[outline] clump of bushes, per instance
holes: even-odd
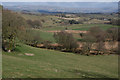
[[[72,24],[79,24],[79,22],[75,20],[69,20],[69,23]]]
[[[55,33],[54,32],[54,37],[57,43],[63,46],[61,47],[62,49],[60,50],[68,51],[72,51],[77,48],[78,48],[78,46],[77,41],[76,41],[71,33],[68,33],[64,31],[59,32]]]

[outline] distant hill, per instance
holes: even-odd
[[[4,7],[5,8],[16,11],[25,11],[34,12],[32,11],[37,12],[43,11],[46,12],[54,12],[54,13],[58,12],[62,12],[75,13],[107,13],[118,12],[118,3],[116,2],[4,2],[2,3]]]

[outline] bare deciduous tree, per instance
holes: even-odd
[[[69,50],[76,49],[78,46],[77,41],[76,41],[71,33],[68,33],[64,31],[60,31],[62,32],[58,32],[54,34],[54,35],[56,42],[64,46],[62,47],[67,50]]]

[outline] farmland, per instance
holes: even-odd
[[[38,10],[36,10],[40,12],[33,11],[35,10],[27,11],[28,10],[16,11],[16,12],[4,9],[3,10],[3,22],[2,49],[2,61],[3,73],[2,77],[5,78],[118,78],[118,42],[119,44],[118,32],[119,24],[117,23],[117,19],[118,13],[63,13],[59,12],[43,13]],[[107,47],[109,49],[106,49],[106,45]]]
[[[92,27],[96,27],[94,26],[98,27],[102,28],[100,29],[106,30],[112,27],[119,27],[119,26],[107,24],[99,24],[101,23],[95,24],[85,24],[87,23],[83,24],[79,24],[65,25],[60,25],[62,24],[58,22],[61,21],[61,18],[57,17],[53,15],[46,15],[42,16],[36,15],[22,14],[20,12],[21,17],[22,15],[26,20],[30,20],[28,19],[33,20],[45,20],[45,22],[41,24],[44,26],[40,28],[42,29],[34,29],[32,30],[38,31],[38,32],[41,36],[43,39],[43,40],[47,39],[45,40],[51,40],[49,41],[55,42],[54,38],[53,37],[54,31],[52,34],[51,31],[64,30],[67,28],[67,30],[76,30],[76,32],[79,31],[87,31]],[[78,39],[80,38],[79,34],[73,34],[76,36],[73,36],[77,39]],[[82,19],[89,18],[89,16],[87,17],[79,17],[79,19]],[[92,16],[97,16],[101,17],[101,15],[94,15]],[[59,23],[56,23],[57,22]]]

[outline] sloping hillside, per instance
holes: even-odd
[[[118,56],[116,55],[107,55],[89,56],[79,55],[71,53],[67,53],[56,51],[43,49],[31,47],[23,44],[19,44],[17,47],[16,51],[12,53],[9,53],[3,52],[3,78],[89,78],[117,78],[118,76]],[[25,53],[30,54],[34,54],[32,55],[25,55]]]

